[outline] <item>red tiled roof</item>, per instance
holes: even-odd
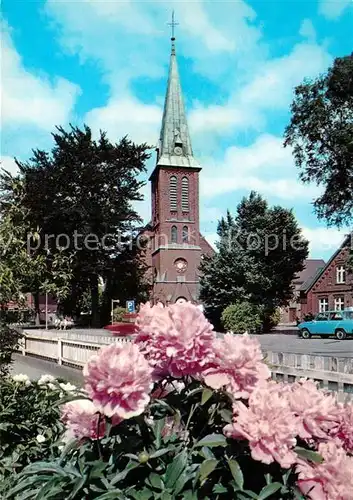
[[[305,268],[299,273],[298,274],[294,280],[294,283],[299,284],[300,284],[304,283],[315,276],[319,269],[320,269],[324,267],[325,265],[325,261],[321,259],[306,259],[304,263],[305,264]]]

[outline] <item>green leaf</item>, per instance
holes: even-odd
[[[213,493],[218,494],[228,493],[227,492],[228,490],[224,486],[220,484],[216,484],[213,489]]]
[[[69,497],[68,496],[68,500],[73,500],[77,494],[78,493],[79,493],[81,489],[82,491],[88,477],[86,474],[80,478],[77,479],[73,485],[73,488]]]
[[[121,493],[123,492],[119,489],[113,489],[115,490],[110,490],[110,491],[103,494],[96,498],[96,500],[117,500],[122,499],[120,500],[124,500],[127,498]]]
[[[226,409],[223,409],[219,412],[224,421],[228,423],[232,423],[232,412],[230,410]]]
[[[169,464],[166,470],[165,477],[165,484],[167,488],[172,488],[175,484],[177,480],[185,468],[187,464],[187,459],[188,455],[186,450],[184,450],[176,456],[173,462]]]
[[[323,462],[323,458],[322,457],[319,453],[299,447],[295,447],[294,450],[300,458],[311,461],[311,462],[319,464]]]
[[[126,477],[130,471],[135,469],[141,464],[139,463],[133,462],[129,462],[126,467],[125,470],[118,472],[111,481],[111,485],[114,485],[120,481],[126,478]]]
[[[201,400],[201,405],[204,405],[212,396],[213,395],[213,391],[210,389],[207,388],[203,390]]]
[[[262,489],[258,497],[258,500],[264,500],[268,498],[273,494],[282,488],[283,485],[280,483],[277,482],[269,484]]]
[[[165,418],[158,420],[157,421],[154,427],[154,432],[156,439],[156,447],[157,449],[160,448],[162,439],[162,432],[165,425]]]
[[[159,457],[169,452],[173,451],[173,448],[162,448],[164,449],[160,449],[150,455],[150,459]]]
[[[203,447],[200,451],[200,454],[206,459],[210,459],[215,458],[215,456],[212,451],[208,448],[207,447]]]
[[[235,459],[231,459],[227,461],[232,475],[236,483],[240,490],[243,490],[244,483],[244,479],[242,471],[238,463]]]
[[[206,446],[211,448],[214,447],[219,446],[223,446],[223,447],[227,446],[227,441],[225,437],[221,434],[210,434],[203,438],[198,442],[194,445],[195,447]]]
[[[201,484],[205,481],[210,474],[214,471],[217,466],[218,462],[218,460],[214,459],[207,459],[201,464],[199,472],[199,480]]]
[[[160,476],[157,474],[153,472],[148,476],[147,482],[154,488],[162,490],[164,488],[164,484]]]

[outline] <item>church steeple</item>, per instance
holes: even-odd
[[[157,149],[157,167],[162,166],[170,166],[200,168],[198,162],[194,159],[186,115],[177,62],[175,44],[174,27],[177,23],[174,22],[174,12],[171,25],[172,30],[170,64],[166,96],[165,98],[164,109],[159,141]]]

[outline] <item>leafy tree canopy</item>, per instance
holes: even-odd
[[[150,157],[147,144],[136,145],[125,137],[117,144],[111,143],[104,132],[100,132],[99,137],[95,140],[89,127],[82,128],[72,127],[67,131],[60,126],[53,135],[54,145],[50,153],[40,150],[35,150],[31,159],[27,162],[16,161],[24,187],[21,206],[28,215],[31,226],[37,228],[37,237],[31,249],[31,256],[47,255],[56,256],[64,249],[70,256],[72,298],[78,303],[87,287],[91,292],[92,311],[95,325],[99,322],[98,280],[100,276],[104,278],[111,272],[118,258],[125,253],[127,242],[131,242],[131,233],[141,221],[133,206],[133,202],[143,199],[140,190],[143,184],[139,179],[139,174],[145,171],[145,162]],[[3,202],[4,206],[15,197],[13,189],[7,189],[4,193]]]
[[[306,183],[312,182],[323,187],[323,193],[314,202],[315,209],[319,217],[325,219],[330,224],[342,225],[351,222],[353,218],[353,53],[348,56],[335,59],[334,63],[327,73],[311,81],[305,81],[295,89],[295,95],[291,108],[291,121],[285,132],[285,146],[292,146],[295,162],[300,171],[300,179]]]
[[[292,296],[292,281],[295,275],[303,269],[303,263],[308,254],[308,243],[303,237],[300,229],[292,211],[279,206],[269,207],[268,202],[258,194],[252,191],[248,198],[244,198],[237,208],[236,216],[232,216],[229,210],[226,217],[221,219],[218,225],[219,240],[217,253],[211,257],[205,258],[201,266],[201,286],[200,295],[206,306],[206,310],[216,327],[219,327],[222,312],[227,306],[242,301],[247,301],[254,305],[263,306],[264,310],[270,317],[276,307],[286,304]]]

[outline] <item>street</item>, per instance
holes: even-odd
[[[58,378],[60,377],[77,385],[81,385],[83,380],[81,371],[69,367],[63,366],[44,360],[29,356],[23,356],[17,354],[13,356],[14,362],[12,368],[12,374],[26,374],[30,379],[35,380],[40,378],[44,374],[50,374]]]
[[[326,356],[334,356],[342,358],[353,358],[353,337],[340,341],[333,338],[322,339],[320,338],[302,339],[295,335],[272,334],[256,335],[259,340],[264,350],[280,352],[317,355]]]

